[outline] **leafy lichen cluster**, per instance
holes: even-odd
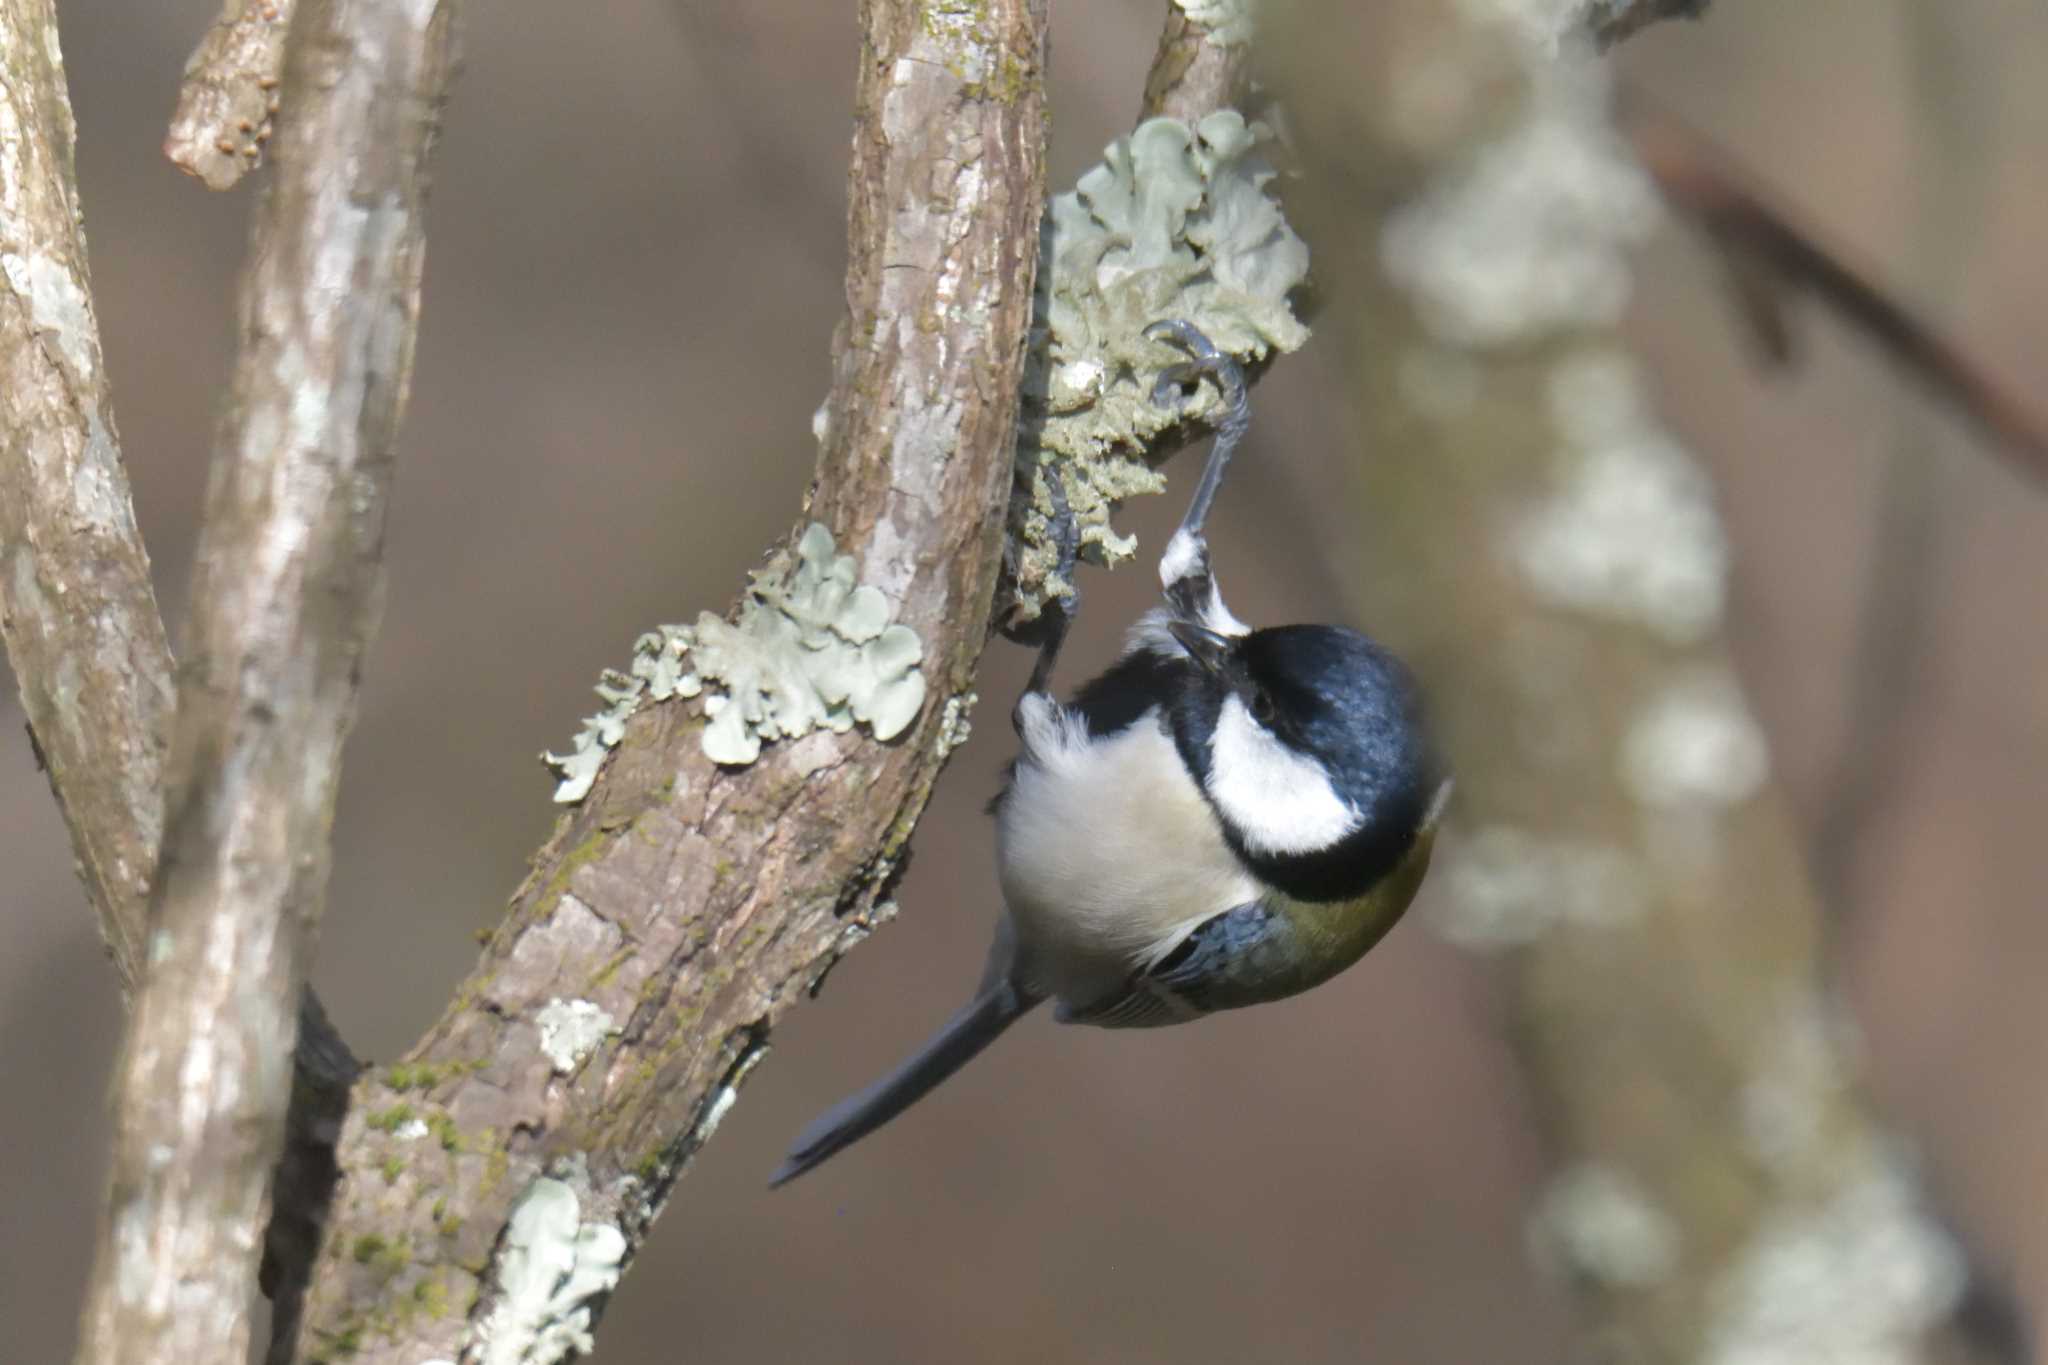
[[[891,605],[879,588],[857,584],[854,558],[839,554],[829,529],[813,522],[790,551],[781,552],[754,575],[735,622],[704,612],[695,625],[662,625],[640,636],[627,670],[606,670],[596,689],[607,708],[586,720],[567,755],[543,754],[560,778],[554,800],[572,804],[588,793],[607,752],[622,738],[627,721],[644,702],[705,695],[702,749],[716,763],[739,766],[755,761],[764,741],[801,736],[819,727],[842,733],[864,722],[877,739],[888,740],[906,729],[922,707],[927,686],[919,667],[923,645],[910,627],[890,621]]]
[[[1147,460],[1154,441],[1170,427],[1215,416],[1218,396],[1206,385],[1181,406],[1163,407],[1151,401],[1155,377],[1184,356],[1144,334],[1145,327],[1168,318],[1188,320],[1221,350],[1250,363],[1301,346],[1308,333],[1290,309],[1289,294],[1307,278],[1308,252],[1267,190],[1276,173],[1260,150],[1264,129],[1224,110],[1191,126],[1173,118],[1153,118],[1106,148],[1103,161],[1051,204],[1042,237],[1038,297],[1019,433],[1018,491],[1011,510],[1016,623],[1035,618],[1047,600],[1067,593],[1057,574],[1058,554],[1045,532],[1052,505],[1045,474],[1055,470],[1078,525],[1083,552],[1110,566],[1133,555],[1136,541],[1113,530],[1110,513],[1126,497],[1163,490],[1163,480]]]

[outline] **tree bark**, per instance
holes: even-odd
[[[121,458],[92,297],[73,162],[74,126],[58,47],[55,10],[48,0],[12,0],[0,5],[0,101],[11,129],[0,165],[0,434],[0,625],[31,733],[70,833],[82,879],[125,991],[141,974],[147,901],[162,821],[161,773],[173,692],[172,663]]]
[[[285,42],[297,0],[226,0],[222,12],[205,33],[189,59],[164,144],[166,159],[214,190],[229,189],[262,163],[265,148],[275,132],[275,117],[280,111]]]
[[[211,475],[166,782],[164,844],[153,892],[148,958],[117,1068],[113,1188],[86,1305],[79,1359],[96,1363],[240,1359],[248,1350],[252,1282],[266,1224],[268,1187],[282,1142],[300,997],[325,886],[339,761],[377,608],[382,537],[396,432],[409,384],[423,250],[424,170],[453,56],[453,1],[334,0],[306,5],[292,31],[286,80],[298,103],[282,141],[280,174],[254,223],[236,376]]]
[[[876,919],[967,704],[996,585],[1043,198],[1044,0],[999,0],[968,15],[949,5],[867,0],[850,175],[848,315],[839,332],[822,451],[807,507],[919,637],[932,699],[898,742],[822,732],[767,747],[750,767],[721,770],[702,753],[702,716],[682,703],[647,705],[634,715],[588,797],[562,821],[450,1009],[406,1058],[359,1083],[338,1152],[342,1174],[299,1344],[301,1358],[401,1362],[549,1358],[584,1343],[606,1294],[769,1041],[774,1023]],[[610,1023],[586,1053],[567,1059],[543,1049],[542,1015],[553,1003]]]
[[[1324,278],[1347,291],[1323,318],[1348,346],[1355,382],[1360,494],[1355,576],[1362,620],[1420,665],[1451,753],[1460,793],[1434,878],[1447,934],[1505,961],[1515,1029],[1557,1165],[1530,1221],[1541,1260],[1581,1290],[1588,1358],[1617,1361],[1917,1359],[1963,1283],[1957,1250],[1928,1213],[1861,1087],[1851,1033],[1825,989],[1820,916],[1786,805],[1769,781],[1768,744],[1746,708],[1721,625],[1728,552],[1705,476],[1663,428],[1618,329],[1630,245],[1649,229],[1648,187],[1605,117],[1603,76],[1587,62],[1554,58],[1458,4],[1401,0],[1335,34],[1325,11],[1281,46],[1311,193],[1303,195]]]
[[[1249,41],[1227,41],[1176,4],[1169,4],[1160,40],[1145,85],[1140,118],[1172,117],[1192,125],[1211,112],[1240,105],[1245,90],[1252,47]]]

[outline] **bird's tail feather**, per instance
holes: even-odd
[[[875,1083],[836,1104],[805,1129],[769,1182],[771,1188],[785,1184],[890,1121],[960,1068],[1039,1002],[1036,997],[1023,994],[1007,979],[989,983],[926,1044]]]

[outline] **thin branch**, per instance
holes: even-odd
[[[1701,228],[1726,259],[1736,299],[1764,354],[1778,364],[1791,358],[1790,328],[1783,312],[1786,295],[1807,293],[1877,345],[1895,364],[1973,422],[2017,471],[2034,480],[2048,479],[2048,422],[1998,382],[1969,354],[1941,336],[1935,328],[1780,207],[1695,130],[1656,106],[1639,90],[1629,90],[1622,106],[1623,122],[1639,158],[1672,205]]]
[[[73,130],[47,4],[0,10],[0,58],[10,73],[0,97],[14,102],[13,125],[22,130],[14,174],[0,179],[0,253],[24,265],[7,276],[9,306],[0,313],[6,382],[0,398],[0,622],[31,728],[69,832],[88,899],[126,994],[142,976],[149,889],[160,851],[166,737],[173,707],[172,664],[118,446],[90,293],[71,156]],[[321,1204],[338,1116],[358,1066],[309,990],[304,996],[286,1153],[278,1178],[281,1187],[312,1191],[286,1207],[266,1238],[283,1289],[311,1253],[318,1227],[291,1211]]]
[[[1673,18],[1700,19],[1704,14],[1711,0],[1589,0],[1585,21],[1586,27],[1600,47],[1605,48],[1623,40],[1651,24]]]
[[[160,776],[173,691],[171,659],[121,458],[91,293],[73,163],[74,129],[51,0],[0,4],[0,101],[12,131],[0,166],[0,434],[0,626],[33,738],[66,821],[89,898],[125,989],[133,986],[141,970],[147,900],[162,819]]]
[[[526,1331],[581,1340],[678,1179],[766,1048],[773,1025],[875,921],[951,742],[989,629],[1043,206],[1045,0],[995,0],[966,17],[951,5],[866,0],[849,189],[848,314],[838,333],[826,434],[807,516],[826,525],[920,641],[931,698],[900,741],[826,732],[768,746],[748,767],[722,770],[703,754],[701,709],[676,700],[636,711],[590,792],[535,858],[533,872],[448,1012],[402,1062],[359,1083],[338,1151],[343,1173],[298,1348],[301,1358],[349,1348],[354,1365],[459,1358],[488,1331],[494,1358],[520,1358]],[[510,1292],[532,1228],[503,1238],[515,1208],[533,1215],[545,1203],[552,1244],[585,1271],[536,1301]],[[542,1018],[552,1006],[611,1026],[576,1058],[542,1051]]]
[[[163,149],[167,159],[214,190],[227,190],[261,163],[265,146],[273,135],[285,58],[286,37],[297,0],[226,0],[221,13],[197,45],[188,62]]]
[[[1190,17],[1180,5],[1169,3],[1160,42],[1147,76],[1140,118],[1174,117],[1192,125],[1211,112],[1238,106],[1245,92],[1251,47],[1247,41],[1223,41],[1208,27]]]
[[[280,1152],[305,963],[324,894],[339,755],[376,612],[381,544],[395,433],[408,390],[423,247],[424,169],[452,59],[453,1],[327,0],[302,13],[286,58],[296,114],[282,141],[278,181],[257,217],[243,290],[240,357],[210,481],[168,770],[164,846],[152,902],[150,966],[134,1004],[116,1081],[113,1193],[86,1302],[80,1362],[241,1360],[248,1348],[250,1300],[272,1169]]]

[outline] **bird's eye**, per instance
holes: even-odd
[[[1261,724],[1268,724],[1274,719],[1276,709],[1271,694],[1262,687],[1253,689],[1250,695],[1248,706],[1251,716]]]

